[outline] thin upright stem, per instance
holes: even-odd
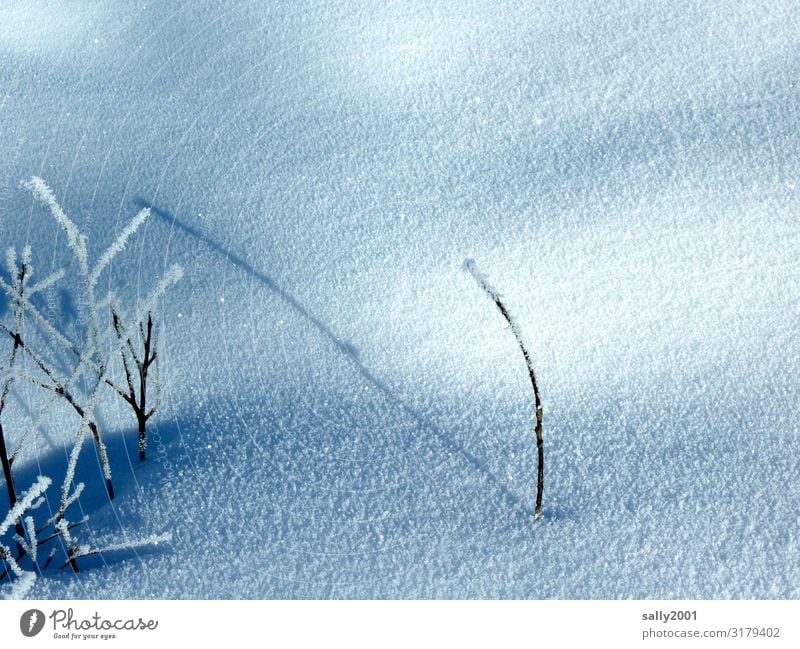
[[[537,520],[541,517],[544,481],[544,455],[543,432],[543,406],[531,357],[524,343],[520,330],[504,304],[499,294],[488,282],[486,278],[477,269],[472,260],[466,260],[464,267],[470,273],[479,285],[493,302],[509,325],[524,357],[528,371],[534,395],[536,421],[535,426],[535,431],[537,450],[537,488],[534,515]]]

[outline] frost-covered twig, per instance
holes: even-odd
[[[7,264],[12,282],[12,293],[14,324],[14,331],[8,330],[14,340],[7,369],[7,375],[0,392],[0,460],[7,489],[10,510],[13,510],[17,503],[17,497],[14,479],[11,467],[12,459],[9,454],[2,422],[3,415],[14,377],[14,371],[18,358],[21,342],[20,335],[22,328],[24,316],[24,308],[22,304],[26,287],[30,276],[30,262],[31,252],[27,245],[23,252],[22,264],[18,265],[16,251],[12,248],[7,251]],[[21,520],[16,520],[15,525],[16,532],[19,537],[24,537],[24,531]]]
[[[535,509],[535,518],[540,518],[542,511],[544,465],[543,448],[543,408],[531,357],[525,344],[520,328],[505,306],[498,291],[489,283],[487,277],[478,271],[474,261],[469,259],[464,262],[464,267],[473,277],[478,284],[493,302],[509,325],[524,357],[527,367],[534,394],[536,421],[535,430],[537,446],[538,465],[537,476],[537,489]]]
[[[63,398],[75,411],[80,418],[85,421],[97,447],[106,483],[106,487],[109,498],[113,500],[115,495],[112,480],[110,464],[106,446],[100,435],[97,425],[88,415],[88,408],[84,408],[68,388],[67,383],[58,376],[39,355],[28,346],[19,334],[14,334],[4,324],[0,323],[0,331],[4,331],[14,338],[15,345],[24,350],[46,377],[51,381],[52,385],[40,383],[40,387],[48,389]]]
[[[89,266],[87,237],[81,233],[73,221],[68,217],[59,204],[51,188],[39,177],[33,177],[27,182],[23,183],[23,187],[29,190],[38,201],[48,208],[55,220],[66,234],[68,244],[78,262],[88,308],[88,314],[91,344],[94,349],[99,350],[97,314],[95,309],[94,284]]]
[[[12,306],[11,318],[0,323],[0,338],[10,342],[6,365],[0,361],[0,457],[10,502],[8,513],[0,524],[0,582],[8,578],[11,583],[0,586],[0,595],[6,595],[10,584],[13,596],[26,593],[38,573],[45,571],[57,555],[65,553],[66,565],[78,572],[78,559],[107,551],[119,551],[167,541],[170,535],[160,535],[95,549],[79,540],[71,531],[86,522],[87,516],[77,522],[68,521],[68,511],[84,491],[84,484],[77,481],[76,469],[88,429],[97,445],[110,497],[114,498],[107,452],[94,420],[101,386],[108,386],[132,405],[140,418],[140,456],[144,458],[147,422],[160,406],[158,376],[163,354],[159,345],[161,328],[156,326],[155,314],[165,291],[182,277],[182,268],[173,264],[146,297],[138,303],[134,317],[127,322],[112,292],[98,300],[95,290],[103,273],[146,220],[150,210],[141,210],[94,264],[90,264],[87,239],[59,205],[53,192],[42,179],[35,177],[22,185],[46,208],[63,231],[78,266],[85,310],[80,319],[88,325],[88,340],[74,342],[37,308],[31,298],[54,287],[65,275],[58,269],[37,283],[32,282],[31,248],[26,245],[20,254],[11,248],[5,257],[9,276],[0,279],[0,289],[7,295]],[[42,494],[51,481],[42,477],[26,494],[18,495],[13,484],[12,465],[17,453],[41,424],[55,400],[65,401],[80,417],[62,485],[58,510],[45,522],[45,516],[34,511],[44,500]],[[9,456],[2,416],[15,380],[51,393],[51,397],[40,399],[38,414],[30,413],[31,429],[15,440],[17,447]],[[127,389],[120,387],[109,372],[109,361],[118,354],[122,357]],[[41,564],[44,544],[60,539],[61,544],[52,546]],[[51,360],[63,356],[64,350],[73,357],[66,362]],[[105,316],[110,306],[113,318],[110,324]]]
[[[179,282],[184,277],[184,269],[178,264],[172,264],[167,270],[156,286],[139,305],[136,314],[136,323],[143,323],[148,315],[155,313],[158,309],[158,303],[169,288]]]
[[[90,281],[93,286],[96,285],[99,278],[103,271],[111,262],[116,254],[120,252],[126,247],[127,243],[130,238],[148,218],[150,214],[150,208],[144,208],[139,212],[101,257],[90,274]]]
[[[56,342],[67,350],[80,355],[76,345],[68,339],[49,322],[41,313],[34,304],[29,301],[26,296],[22,296],[21,301],[26,313],[32,316],[36,325],[46,333]],[[14,288],[11,286],[0,277],[0,286],[13,301],[16,295]]]
[[[78,260],[86,269],[88,275],[88,258],[86,237],[80,233],[77,227],[65,213],[58,203],[52,190],[42,178],[34,176],[28,181],[21,184],[29,190],[38,201],[49,208],[56,221],[66,233],[68,244]]]
[[[58,512],[46,522],[49,524],[57,525],[64,517],[68,508],[80,497],[85,487],[83,481],[77,484],[72,488],[74,481],[74,473],[75,467],[70,463],[67,470],[67,474],[62,485],[62,493],[60,506]]]
[[[0,422],[0,461],[2,465],[3,474],[9,501],[9,506],[12,510],[17,503],[17,498],[14,479],[11,467],[11,463],[7,448],[2,422]],[[25,534],[21,524],[17,523],[16,530],[18,535]]]
[[[26,538],[18,538],[17,541],[35,564],[37,560],[38,548],[38,543],[34,521],[32,516],[28,516],[24,518]]]
[[[43,476],[38,476],[36,481],[27,492],[24,493],[9,511],[0,525],[0,535],[4,534],[12,524],[21,520],[26,511],[30,510],[50,485],[52,481],[49,477]]]
[[[99,259],[94,268],[90,269],[87,248],[87,239],[61,208],[53,192],[41,177],[34,177],[22,185],[31,192],[36,199],[48,208],[56,221],[66,233],[68,243],[78,263],[83,281],[90,331],[90,344],[91,354],[85,356],[87,366],[95,372],[96,382],[94,393],[100,384],[104,383],[110,386],[131,405],[136,414],[139,433],[139,456],[143,461],[146,450],[146,421],[155,413],[155,408],[148,409],[146,403],[148,370],[156,358],[152,335],[153,326],[152,317],[163,294],[183,277],[183,270],[177,263],[169,267],[154,289],[138,306],[134,327],[125,327],[116,313],[114,317],[113,333],[120,343],[123,365],[127,360],[126,346],[131,354],[131,360],[135,360],[139,376],[139,392],[131,388],[130,366],[125,366],[126,377],[129,387],[127,393],[120,389],[106,374],[109,356],[100,353],[99,310],[100,303],[96,299],[95,289],[100,276],[118,253],[124,249],[129,240],[149,217],[150,209],[144,209],[140,211]],[[129,331],[138,329],[141,333],[144,357],[137,360]],[[59,342],[73,353],[78,350],[61,336]],[[103,460],[103,468],[110,486],[110,466]],[[91,409],[87,407],[83,409],[88,422],[92,421]],[[95,427],[90,422],[90,429],[96,441],[100,439]],[[98,445],[102,461],[105,450],[101,441]],[[109,488],[109,494],[113,499],[113,489]]]
[[[16,501],[0,524],[0,537],[7,532],[13,523],[17,530],[22,530],[22,534],[17,533],[17,544],[18,550],[16,558],[13,554],[11,548],[0,541],[0,559],[9,566],[0,575],[0,582],[4,580],[8,575],[13,574],[17,581],[30,579],[29,574],[18,563],[24,556],[32,551],[35,560],[37,544],[35,531],[32,519],[26,518],[25,527],[22,526],[24,516],[27,512],[37,508],[41,503],[42,496],[51,483],[50,477],[38,476],[36,482]]]
[[[77,556],[88,551],[89,545],[79,545],[71,534],[71,527],[68,521],[63,518],[57,522],[55,527],[60,534],[66,547],[68,560],[62,568],[69,564],[75,573],[79,572],[79,568],[77,564]]]
[[[104,553],[116,551],[133,550],[144,547],[157,546],[162,543],[167,543],[172,541],[172,534],[168,532],[162,534],[156,535],[133,541],[127,541],[114,544],[110,544],[101,548],[95,548],[93,549],[88,546],[83,546],[77,549],[73,556],[76,559]],[[65,564],[62,568],[67,566]]]
[[[56,386],[57,394],[64,397],[80,416],[86,420],[98,449],[109,498],[113,500],[114,494],[110,465],[105,445],[95,424],[92,409],[95,396],[100,385],[105,382],[107,361],[101,352],[99,328],[99,317],[95,292],[95,287],[102,272],[108,266],[115,255],[124,248],[128,240],[144,222],[149,214],[149,210],[142,210],[123,231],[116,240],[101,257],[94,269],[90,269],[89,264],[87,239],[60,206],[53,192],[42,178],[33,177],[23,185],[37,200],[48,208],[55,220],[66,234],[68,244],[78,262],[86,302],[90,334],[89,353],[85,355],[89,366],[95,373],[95,383],[90,390],[90,399],[81,407],[63,384]]]
[[[101,356],[100,348],[98,314],[95,292],[96,275],[89,268],[87,237],[81,233],[75,224],[66,214],[57,201],[53,192],[43,179],[33,176],[29,181],[23,184],[39,202],[48,207],[55,220],[67,235],[67,242],[77,261],[83,285],[84,295],[86,302],[90,336],[90,347],[92,351],[92,358],[97,366],[97,384],[99,385],[105,372],[105,359]],[[111,251],[110,258],[116,253]]]

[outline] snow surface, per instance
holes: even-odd
[[[85,234],[95,261],[142,207],[153,212],[101,283],[125,296],[144,296],[173,261],[187,272],[165,306],[169,365],[165,404],[152,428],[148,462],[137,463],[135,423],[122,403],[101,409],[119,497],[108,503],[87,441],[80,468],[89,483],[80,503],[91,518],[84,540],[94,548],[170,532],[173,540],[152,550],[108,553],[76,574],[57,572],[37,581],[32,596],[42,598],[800,598],[800,343],[797,333],[800,300],[799,8],[796,3],[620,2],[241,2],[2,2],[0,6],[0,238],[3,246],[30,244],[42,273],[68,261],[63,235],[17,182],[41,175]],[[529,342],[544,399],[545,483],[543,520],[534,523],[535,459],[532,400],[523,359],[505,323],[461,265],[471,257],[501,292]],[[39,471],[64,465],[74,431],[53,424],[27,450],[19,468],[31,485]],[[59,295],[63,327],[73,326],[70,294]]]

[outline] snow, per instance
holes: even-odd
[[[92,442],[83,445],[75,479],[86,484],[73,519],[90,518],[72,534],[82,546],[132,549],[84,557],[80,574],[51,569],[30,591],[34,598],[800,598],[800,398],[797,393],[799,306],[797,27],[797,4],[565,2],[541,7],[518,1],[318,3],[113,3],[103,0],[78,9],[51,3],[0,3],[0,238],[5,248],[30,245],[38,280],[63,267],[70,279],[30,300],[74,339],[87,325],[79,321],[81,281],[63,231],[19,183],[40,176],[86,241],[89,261],[115,251],[96,283],[98,297],[112,291],[132,314],[167,277],[158,313],[163,329],[162,406],[152,420],[147,462],[137,461],[135,424],[125,403],[109,398],[93,404],[109,453],[117,498],[109,503]],[[54,514],[76,429],[59,409],[43,420],[18,408],[2,422],[15,444],[37,420],[36,433],[14,463],[22,490],[45,474],[57,485],[45,494]],[[545,478],[543,518],[533,521],[536,466],[533,405],[524,363],[505,323],[461,266],[470,257],[502,295],[531,351],[544,404]],[[35,389],[16,386],[14,407]],[[7,320],[13,306],[1,296],[0,316]],[[138,539],[172,539],[140,549]]]

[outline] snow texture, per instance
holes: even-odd
[[[22,575],[12,583],[5,585],[1,591],[4,599],[13,600],[23,599],[28,596],[35,584],[36,580],[36,573],[28,571],[22,573]]]
[[[118,299],[133,318],[157,302],[162,405],[151,421],[147,461],[139,463],[130,408],[113,394],[98,394],[92,408],[106,443],[117,496],[109,502],[94,446],[84,443],[73,480],[86,486],[73,507],[91,517],[80,529],[80,544],[99,549],[171,531],[172,541],[83,557],[79,574],[57,569],[31,586],[35,598],[800,598],[800,336],[800,221],[799,5],[794,2],[525,2],[517,0],[317,2],[57,3],[0,3],[0,248],[30,249],[38,280],[64,268],[64,279],[25,299],[25,334],[56,342],[43,321],[56,321],[62,339],[51,348],[55,369],[68,377],[77,359],[64,343],[92,340],[81,273],[91,278],[100,305]],[[3,421],[12,449],[33,428],[13,464],[20,486],[46,474],[60,485],[74,438],[74,414],[28,399],[35,387],[16,380]],[[461,263],[475,257],[528,337],[546,414],[544,512],[535,523],[536,451],[531,435],[531,394],[518,348]],[[12,277],[1,271],[0,317],[14,313]],[[107,375],[121,381],[118,353],[104,346],[90,353],[111,360]],[[174,276],[173,263],[185,273],[164,295],[149,291]],[[45,506],[55,515],[61,494],[50,488]],[[7,363],[11,340],[0,340],[0,360]]]

